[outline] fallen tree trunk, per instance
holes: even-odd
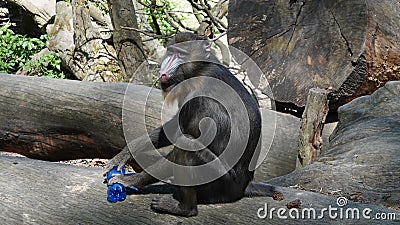
[[[154,114],[160,111],[162,98],[158,90],[153,90],[155,94],[155,99],[150,99],[146,102],[140,101],[147,99],[150,90],[148,87],[132,85],[126,93],[128,83],[100,83],[86,82],[6,75],[0,75],[0,120],[3,121],[0,126],[0,150],[18,153],[31,158],[54,161],[83,158],[110,158],[120,151],[125,145],[124,135],[122,125],[122,110],[124,98],[132,99],[133,103],[124,105],[126,111],[138,116],[132,118],[137,126],[133,132],[138,136],[145,133],[146,125],[149,130],[156,127],[160,121],[152,118],[160,118]],[[146,124],[142,121],[134,121],[142,117],[146,117]],[[143,110],[148,109],[155,108],[152,110]]]
[[[228,33],[229,43],[242,51],[252,58],[260,67],[267,79],[272,90],[272,95],[266,88],[265,93],[275,100],[282,103],[292,103],[299,107],[305,106],[309,88],[316,88],[329,90],[330,109],[336,110],[340,106],[361,95],[370,94],[390,80],[400,80],[400,37],[398,32],[400,17],[399,13],[400,5],[398,1],[385,0],[381,1],[368,0],[364,1],[353,0],[339,1],[274,1],[252,0],[236,0],[229,2],[229,12],[228,17],[230,28]]]
[[[126,140],[132,140],[161,125],[161,119],[162,98],[159,90],[143,86],[125,83],[99,83],[51,79],[32,77],[5,75],[0,75],[0,121],[8,121],[0,124],[0,151],[13,152],[32,158],[53,161],[58,161],[85,158],[111,158],[121,150],[126,144]],[[291,116],[282,114],[269,110],[262,110],[263,126],[263,137],[262,156],[267,156],[267,167],[261,166],[255,177],[259,180],[263,180],[286,174],[294,170],[296,165],[298,128],[300,124],[298,119]]]
[[[332,220],[326,211],[322,219],[313,219],[313,214],[301,219],[301,209],[311,207],[316,210],[316,217],[321,215],[322,208],[326,208],[330,205],[337,208],[335,197],[288,188],[277,187],[277,191],[283,194],[284,200],[278,201],[268,197],[258,198],[244,198],[236,203],[203,205],[199,205],[199,215],[191,218],[178,217],[170,215],[154,213],[150,208],[151,199],[162,194],[172,193],[170,189],[165,186],[154,186],[147,189],[148,194],[137,194],[129,195],[125,201],[113,204],[107,202],[106,187],[101,176],[102,170],[98,168],[79,167],[30,159],[0,156],[0,171],[8,171],[0,176],[0,219],[3,224],[245,224],[305,224],[354,224],[355,219],[340,219]],[[300,200],[299,219],[280,219],[276,211],[279,207],[286,210],[285,216],[288,216],[288,203],[296,200]],[[379,206],[348,202],[347,208],[357,208],[361,211],[369,207],[373,212],[386,213],[398,213],[397,211],[384,208]],[[375,224],[389,224],[397,221],[385,220],[373,220]],[[366,224],[372,221],[364,218],[360,215],[360,219],[356,219],[357,223]],[[272,208],[276,209],[270,214]],[[258,211],[261,217],[257,217]],[[371,217],[375,216],[371,213]]]

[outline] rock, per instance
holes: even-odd
[[[49,36],[48,46],[50,50],[58,51],[62,58],[66,58],[66,55],[61,55],[62,54],[66,54],[69,52],[73,51],[74,47],[75,47],[74,42],[74,33],[73,22],[72,7],[65,2],[57,2],[57,15],[55,19],[54,24],[49,25],[47,28],[47,33]]]
[[[3,2],[1,3],[0,4],[0,24],[6,23],[9,19],[8,17],[9,11],[8,9],[4,7],[5,5],[5,3]]]
[[[300,119],[293,116],[266,109],[261,109],[263,121],[262,130],[263,137],[262,142],[262,148],[261,157],[266,154],[266,156],[263,162],[257,169],[255,175],[255,179],[258,181],[263,181],[287,174],[296,169],[296,163],[298,152],[297,148],[298,138],[298,130],[300,126]]]
[[[56,13],[56,0],[5,0],[8,2],[13,3],[21,7],[27,11],[31,14],[32,14],[35,21],[38,25],[41,28],[48,24],[48,23],[51,19]]]
[[[315,163],[295,171],[290,174],[270,180],[269,183],[286,186],[299,185],[307,189],[323,190],[325,192],[335,192],[364,203],[371,203],[396,208],[400,207],[400,84],[400,80],[387,83],[371,95],[358,98],[339,108],[339,122],[330,138],[329,148],[323,151]]]
[[[70,4],[63,1],[57,2],[57,15],[53,25],[49,25],[47,31],[49,37],[48,48],[53,51],[57,52],[66,66],[75,76],[81,80],[90,81],[107,81],[111,82],[120,81],[122,77],[121,71],[117,59],[115,49],[104,41],[101,36],[99,31],[92,24],[89,14],[89,7],[78,5],[75,10]]]

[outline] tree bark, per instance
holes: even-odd
[[[307,100],[307,104],[303,113],[301,125],[299,135],[299,156],[300,162],[303,166],[308,165],[315,161],[318,155],[320,154],[322,146],[322,133],[325,121],[328,111],[328,102],[327,98],[328,92],[324,90],[312,88],[309,92]]]
[[[246,53],[260,66],[272,89],[272,95],[265,91],[270,97],[279,102],[292,103],[301,107],[305,106],[308,90],[312,88],[324,89],[329,91],[330,108],[335,110],[341,105],[360,95],[370,94],[383,85],[386,81],[400,79],[400,36],[398,32],[400,28],[399,2],[387,0],[381,1],[368,0],[364,1],[353,0],[343,1],[320,1],[316,0],[306,1],[273,1],[251,0],[235,0],[229,2],[229,12],[228,17],[230,28],[228,33],[229,43]]]
[[[124,81],[128,81],[132,79],[134,83],[141,83],[143,82],[140,77],[134,77],[135,72],[146,59],[143,48],[141,39],[139,34],[135,31],[127,29],[123,29],[123,27],[127,27],[138,28],[135,9],[132,0],[124,0],[120,1],[112,0],[108,1],[111,17],[114,29],[113,36],[114,46],[116,50],[119,63],[122,69],[124,77]]]
[[[130,116],[131,121],[136,125],[132,135],[139,136],[145,133],[146,129],[153,129],[161,124],[155,112],[160,112],[162,98],[158,90],[152,90],[155,95],[148,95],[151,88],[124,83],[98,83],[86,82],[6,75],[0,75],[1,92],[0,97],[0,115],[1,121],[8,121],[0,124],[0,147],[1,151],[15,152],[31,158],[54,161],[84,158],[111,158],[121,150],[125,145],[122,121],[122,111],[131,113],[135,116]],[[124,104],[124,98],[131,98],[131,104]],[[143,117],[147,118],[145,122],[139,120]],[[145,103],[140,99],[146,99],[151,96]]]
[[[277,209],[282,208],[288,211],[287,204],[296,200],[300,201],[301,205],[299,211],[301,216],[301,208],[312,207],[319,213],[329,205],[336,207],[336,198],[331,196],[289,188],[277,187],[277,191],[283,195],[284,199],[278,202],[269,197],[245,198],[233,203],[219,204],[199,205],[199,216],[188,218],[156,213],[150,209],[151,199],[157,197],[171,193],[171,189],[163,185],[157,185],[145,189],[145,194],[130,194],[125,201],[116,203],[107,202],[107,188],[101,176],[103,171],[98,168],[90,168],[39,161],[30,159],[0,156],[0,170],[5,171],[0,178],[0,219],[3,224],[148,224],[280,224],[354,224],[354,220],[332,220],[326,212],[324,217],[317,220],[306,217],[302,219],[278,219]],[[373,205],[367,205],[348,201],[347,207],[362,209],[370,208],[373,212],[386,213],[397,213],[397,211]],[[374,220],[374,224],[389,224],[397,221],[385,220]],[[356,223],[367,224],[371,221],[360,216]],[[269,214],[272,207],[276,209],[273,215]],[[262,211],[258,214],[266,218],[259,218],[257,213],[261,207]]]
[[[6,75],[0,75],[0,121],[11,121],[7,123],[0,123],[0,151],[15,152],[31,158],[54,161],[84,158],[111,158],[126,145],[126,140],[130,141],[161,125],[162,96],[159,90],[137,85],[122,83],[97,83]],[[256,180],[264,180],[289,173],[296,168],[298,129],[300,122],[298,118],[268,110],[261,110],[262,116],[262,156],[266,156],[266,166],[261,166],[256,175]],[[163,117],[168,116],[167,112],[163,111]]]

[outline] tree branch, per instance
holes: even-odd
[[[182,22],[174,13],[170,13],[172,12],[165,9],[163,9],[164,12],[167,16],[167,18],[172,18],[171,25],[174,24],[173,26],[175,27],[175,25],[178,31],[180,27],[185,28],[183,29],[191,31],[195,32],[197,30],[192,28],[191,28],[182,23]]]
[[[156,0],[151,0],[151,4],[148,6],[150,11],[150,15],[154,26],[155,31],[157,35],[162,35],[161,30],[156,17],[155,14],[155,8],[157,7]]]
[[[121,26],[121,29],[130,30],[136,31],[150,37],[161,39],[168,39],[173,37],[175,35],[161,35],[163,34],[159,35],[157,34],[152,31],[141,30],[141,29],[130,27]]]

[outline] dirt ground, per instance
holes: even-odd
[[[87,167],[97,167],[104,168],[108,160],[109,159],[78,159],[76,160],[72,160],[60,161],[60,163],[70,164],[73,165]],[[26,157],[16,153],[2,152],[0,152],[0,156],[4,155],[5,156],[22,157]]]

